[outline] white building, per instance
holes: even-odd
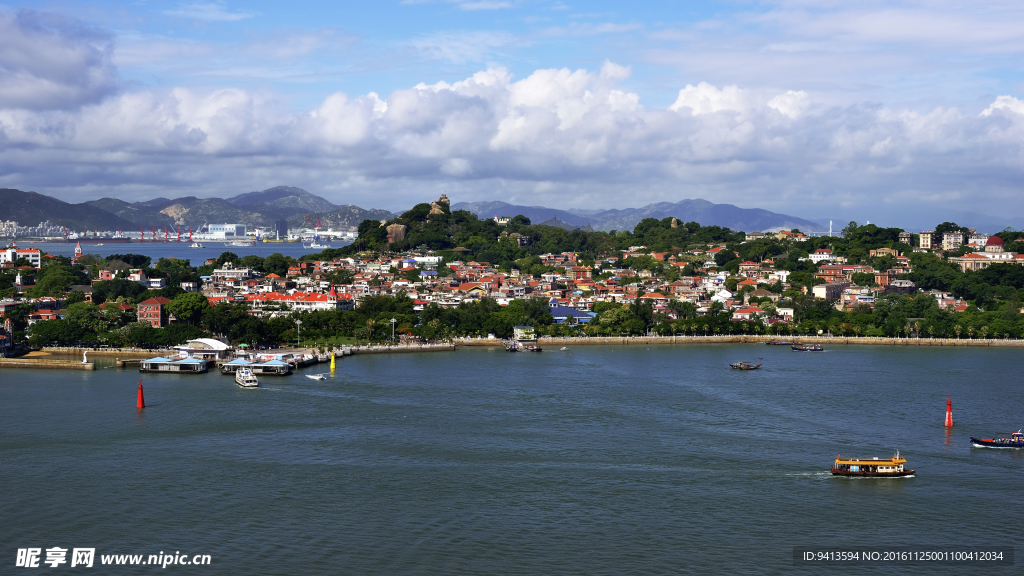
[[[808,258],[813,262],[817,264],[823,261],[830,261],[834,259],[831,249],[820,248],[822,249],[818,249],[813,253],[809,254]]]
[[[208,224],[205,236],[214,239],[229,239],[245,238],[247,234],[246,229],[246,225],[242,224]]]
[[[41,264],[41,251],[33,249],[20,249],[12,247],[0,251],[0,265],[13,262],[19,259],[24,259],[28,261],[33,268],[40,268]]]

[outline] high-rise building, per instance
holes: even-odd
[[[275,221],[275,228],[278,239],[287,239],[288,235],[288,227],[286,219],[279,219]]]

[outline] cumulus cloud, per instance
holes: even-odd
[[[989,116],[998,110],[1005,110],[1024,115],[1024,101],[1008,95],[1003,95],[997,97],[993,103],[980,114],[983,116]]]
[[[721,89],[702,81],[696,86],[688,84],[685,88],[681,89],[676,100],[668,109],[677,111],[688,108],[693,116],[722,111],[742,112],[749,108],[751,104],[749,94],[735,86],[726,86]]]
[[[924,111],[867,104],[838,107],[810,106],[813,95],[797,90],[773,93],[703,82],[685,86],[669,108],[646,108],[639,94],[622,88],[629,68],[607,61],[600,70],[541,69],[519,79],[502,67],[485,69],[459,81],[420,84],[386,95],[333,93],[307,111],[294,111],[269,95],[233,88],[203,91],[184,89],[128,91],[73,110],[0,109],[0,184],[43,190],[73,190],[97,196],[116,190],[188,189],[188,193],[224,193],[261,186],[259,181],[287,181],[347,202],[397,208],[421,199],[426,188],[441,187],[464,198],[491,198],[498,187],[505,198],[524,202],[597,207],[621,205],[626,194],[630,205],[697,196],[806,214],[813,206],[837,206],[846,201],[875,206],[888,202],[943,202],[974,197],[982,190],[1008,212],[1024,209],[1016,189],[1021,178],[1024,107],[1016,97],[999,96],[980,114],[943,106]]]
[[[13,14],[0,11],[0,107],[35,109],[70,108],[97,101],[117,90],[117,70],[111,60],[112,40],[109,35],[70,18],[52,14],[24,11]]]
[[[805,112],[810,105],[809,95],[806,92],[789,90],[785,93],[777,96],[768,101],[767,105],[792,118],[796,118]]]

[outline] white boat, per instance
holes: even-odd
[[[315,380],[326,380],[326,374],[320,373],[322,374],[316,374],[306,375],[306,377]]]
[[[98,243],[94,246],[104,246],[104,243]]]
[[[235,240],[227,244],[230,246],[255,246],[256,244],[255,240]]]
[[[188,247],[193,248],[204,248],[204,247],[201,243],[197,242],[194,242]]]
[[[331,244],[322,244],[315,241],[308,245],[303,245],[305,249],[315,249],[322,250],[331,248]]]
[[[257,378],[251,369],[242,367],[237,370],[235,376],[236,383],[241,387],[246,388],[258,387],[259,383]]]

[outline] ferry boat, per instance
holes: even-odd
[[[230,246],[255,246],[257,241],[250,239],[238,239],[240,240],[235,240],[227,244]]]
[[[979,447],[1002,448],[1024,448],[1024,431],[1020,430],[1011,434],[1011,438],[982,439],[971,437],[970,439],[973,446]]]
[[[204,247],[201,243],[197,242],[194,242],[188,247],[193,248],[204,248]]]
[[[257,378],[250,368],[246,367],[242,367],[236,371],[235,376],[236,384],[241,387],[248,388],[258,387],[259,385]]]
[[[839,476],[870,477],[905,477],[914,475],[915,470],[905,468],[905,459],[901,457],[898,452],[890,459],[880,459],[876,457],[871,459],[845,458],[838,455],[831,469],[831,474]]]
[[[310,245],[303,245],[305,249],[315,249],[322,250],[331,248],[331,244],[322,244],[317,241],[313,241]]]
[[[822,346],[818,344],[809,345],[793,344],[791,347],[792,350],[797,351],[822,351],[824,350]]]
[[[752,364],[754,363],[739,361],[741,362],[735,362],[730,364],[730,367],[734,369],[747,370],[752,370],[760,368],[762,364]]]

